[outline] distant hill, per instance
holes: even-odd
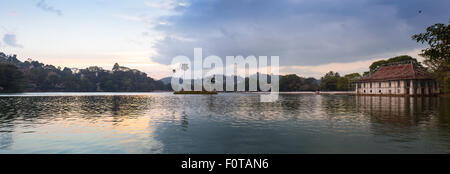
[[[279,76],[280,84],[280,91],[317,91],[319,88],[320,80],[318,80],[314,78],[308,78],[300,77],[295,74],[289,74],[291,75]],[[237,84],[240,83],[246,82],[245,86],[246,92],[247,90],[248,92],[249,88],[248,81],[249,83],[249,77],[245,78],[238,76],[234,76],[234,87],[235,91],[237,88]],[[161,81],[166,85],[170,85],[172,77],[166,77],[159,80]],[[224,91],[226,88],[226,78],[231,76],[223,76],[224,87]],[[252,76],[250,77],[255,77],[256,75],[257,80],[260,75],[258,72],[257,74],[250,75]],[[268,76],[268,81],[270,81],[272,77]],[[195,80],[195,81],[201,82],[200,78]],[[191,80],[191,84],[193,84],[194,80]],[[259,86],[259,82],[258,81],[258,86]],[[263,74],[266,75],[268,74]]]
[[[161,81],[166,85],[170,85],[172,77],[166,77],[159,80]]]

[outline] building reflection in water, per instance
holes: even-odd
[[[356,106],[357,111],[369,114],[371,121],[377,123],[396,124],[400,124],[408,126],[412,126],[416,125],[421,121],[428,121],[433,114],[426,114],[436,110],[439,104],[439,97],[400,97],[378,96],[356,96]]]

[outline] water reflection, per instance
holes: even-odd
[[[371,96],[358,96],[356,99],[357,111],[365,113],[369,115],[372,123],[386,124],[407,126],[411,127],[424,124],[439,123],[434,121],[437,119],[448,119],[448,112],[442,111],[449,106],[448,100],[437,97],[393,97]],[[446,123],[448,120],[444,120]]]
[[[302,94],[298,95],[281,95],[276,103],[259,103],[259,94],[240,94],[230,93],[211,96],[184,95],[178,96],[167,93],[160,94],[125,95],[22,96],[0,97],[0,153],[400,153],[430,152],[435,153],[448,153],[450,148],[450,102],[449,98],[427,97],[399,97],[331,95],[327,96]]]
[[[161,152],[163,146],[157,141],[152,138],[152,133],[156,129],[149,120],[158,118],[152,117],[143,117],[150,109],[152,100],[148,100],[148,97],[140,96],[71,96],[57,97],[49,96],[47,97],[14,97],[0,98],[0,101],[3,107],[0,108],[0,125],[1,137],[0,149],[4,149],[19,153],[80,153],[84,152],[95,153],[140,153]],[[118,142],[123,146],[134,146],[141,144],[138,148],[126,148],[114,147]],[[28,143],[33,143],[37,146],[34,146]]]

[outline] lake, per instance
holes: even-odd
[[[450,98],[428,97],[392,97],[337,95],[282,94],[276,103],[260,103],[260,94],[250,93],[221,93],[217,95],[174,95],[170,93],[26,93],[22,94],[0,96],[0,153],[90,153],[162,154],[197,153],[261,153],[278,154],[293,153],[297,154],[312,153],[450,153]]]

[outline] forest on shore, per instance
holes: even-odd
[[[50,65],[46,65],[40,62],[29,59],[23,62],[17,59],[16,55],[6,55],[0,51],[0,92],[8,93],[19,92],[148,92],[162,90],[169,90],[170,86],[165,84],[161,81],[153,79],[146,74],[138,70],[120,66],[117,62],[110,71],[97,66],[93,66],[83,69],[66,68],[57,67]]]
[[[53,65],[47,65],[40,62],[29,59],[25,61],[20,61],[16,55],[10,55],[0,52],[0,93],[37,92],[141,92],[164,91],[173,91],[170,83],[171,77],[164,78],[161,80],[156,80],[150,77],[145,73],[135,69],[131,69],[127,67],[123,67],[116,63],[110,71],[97,66],[92,66],[84,69],[66,68],[56,67]],[[320,81],[314,78],[305,78],[292,74],[280,77],[280,91],[317,91],[320,87]],[[248,77],[244,80],[247,82],[246,89],[248,89]],[[236,86],[238,77],[235,77],[236,81]]]

